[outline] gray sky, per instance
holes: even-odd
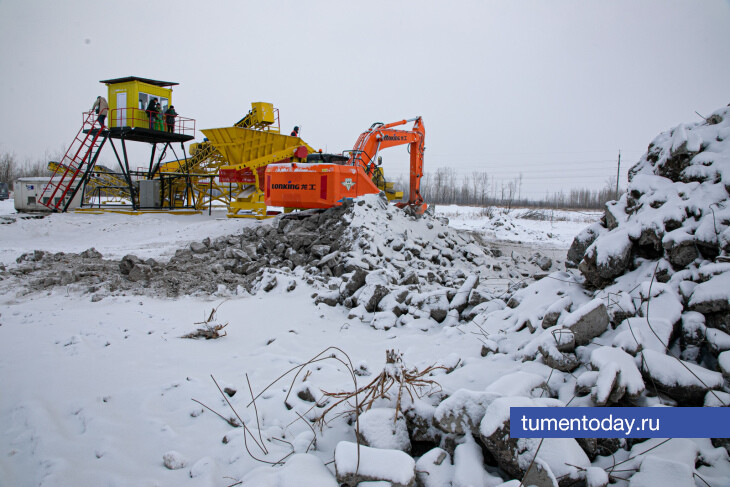
[[[198,129],[233,125],[249,110],[251,101],[269,101],[279,108],[283,132],[298,124],[303,138],[313,147],[335,152],[351,149],[359,134],[374,122],[389,122],[421,115],[426,125],[426,171],[450,165],[463,174],[484,170],[502,181],[523,174],[523,196],[542,196],[547,191],[576,186],[599,188],[616,172],[617,151],[622,150],[622,179],[657,134],[680,123],[700,120],[695,111],[705,115],[730,103],[730,8],[729,0],[639,0],[365,1],[201,1],[0,0],[0,103],[0,151],[15,153],[21,161],[44,159],[47,153],[64,152],[82,123],[81,115],[106,88],[98,80],[132,75],[177,82],[172,99],[179,114],[196,119]],[[408,156],[404,147],[382,152],[387,176],[406,172]],[[101,160],[113,161],[113,153],[105,150]]]

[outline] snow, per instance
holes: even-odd
[[[652,318],[650,321],[645,318],[637,317],[625,319],[616,329],[617,333],[613,341],[614,346],[619,347],[634,355],[642,349],[651,349],[659,352],[664,353],[673,331],[673,327],[672,323],[665,319],[657,318]]]
[[[589,223],[596,221],[601,216],[599,211],[577,212],[539,209],[535,210],[518,208],[511,210],[496,208],[491,209],[493,216],[487,219],[488,212],[484,208],[449,205],[437,206],[438,214],[448,217],[450,221],[450,226],[460,230],[478,230],[491,240],[516,242],[521,243],[539,242],[545,247],[550,248],[554,247],[563,248],[569,247],[575,235]],[[539,216],[540,220],[524,220],[525,216],[529,217],[531,214]]]
[[[142,292],[92,295],[66,285],[20,292],[0,273],[0,485],[233,485],[338,485],[335,473],[365,475],[376,479],[360,485],[406,483],[416,475],[425,486],[520,485],[484,463],[478,435],[490,435],[504,426],[512,406],[596,405],[591,396],[575,397],[574,386],[594,388],[602,401],[610,398],[613,379],[630,394],[648,400],[637,365],[644,359],[651,369],[681,384],[695,384],[680,364],[665,355],[686,296],[699,304],[728,298],[727,268],[686,269],[685,279],[648,285],[654,263],[642,261],[631,276],[618,278],[614,288],[593,293],[577,270],[564,270],[565,255],[574,237],[589,225],[603,240],[594,248],[604,265],[624,253],[628,242],[651,224],[694,214],[680,229],[665,234],[661,243],[671,244],[697,238],[722,242],[723,230],[716,233],[706,209],[720,194],[697,181],[679,184],[639,169],[632,186],[646,192],[638,203],[646,211],[627,215],[625,198],[610,207],[624,227],[615,233],[594,224],[603,213],[442,206],[435,213],[450,222],[427,228],[370,196],[349,215],[351,226],[367,229],[367,239],[347,263],[368,270],[388,262],[388,267],[369,271],[354,308],[314,303],[312,296],[337,301],[348,281],[319,282],[306,273],[267,271],[261,284],[250,291],[218,285],[216,292],[169,298]],[[0,216],[11,223],[0,225],[0,271],[19,269],[18,256],[35,251],[79,253],[93,247],[107,259],[118,260],[128,254],[165,263],[180,249],[203,240],[273,228],[279,220],[226,219],[224,209],[197,215],[52,214],[37,220],[14,213],[11,200],[0,203]],[[358,419],[373,448],[361,446],[358,466],[353,404],[343,404],[320,430],[312,421],[335,401],[330,395],[366,385],[385,368],[385,350],[401,351],[404,363],[421,371],[433,364],[444,366],[425,377],[435,382],[432,393],[405,403],[422,418],[442,423],[454,454],[435,447],[416,458],[406,454],[408,437],[402,416],[393,424],[395,397],[381,399]],[[569,374],[546,366],[538,352],[568,345],[553,333],[606,304],[612,317],[628,311],[631,316],[574,352],[584,363]],[[602,483],[600,458],[592,464],[574,439],[547,439],[537,457],[558,478],[584,478],[589,485]],[[651,452],[692,471],[699,447],[693,439]],[[702,451],[709,477],[727,484],[730,461],[706,444]],[[698,140],[715,141],[715,133],[701,134],[688,124],[662,143],[697,151]],[[227,336],[212,341],[180,338],[200,327],[214,308]],[[412,272],[417,281],[387,294],[376,307],[366,309],[364,301],[401,280],[397,268]],[[657,470],[646,454],[625,467],[637,471],[630,484],[642,485]],[[519,463],[525,467],[533,459],[539,439],[521,439]],[[730,336],[708,327],[707,340],[721,351],[730,349]],[[720,374],[686,362],[713,387],[725,387]],[[472,262],[441,282],[434,270],[459,266],[461,256]],[[548,272],[526,264],[538,253],[554,261]],[[444,235],[455,240],[475,231],[481,238],[448,247]],[[334,260],[339,254],[322,246],[319,261]],[[714,207],[719,222],[727,219],[726,210]],[[276,279],[284,283],[267,292],[262,289]],[[509,260],[496,270],[498,252]],[[727,354],[719,356],[719,366],[727,370]],[[417,264],[403,255],[422,255]],[[719,405],[709,393],[705,405]],[[620,449],[616,456],[625,460],[629,452]],[[556,326],[543,325],[551,314]]]
[[[483,463],[483,454],[481,449],[472,436],[465,436],[466,442],[456,446],[454,453],[454,472],[452,484],[453,487],[464,487],[475,486],[494,487],[502,482],[501,478],[490,474],[482,467]]]
[[[715,388],[721,388],[724,384],[724,380],[721,373],[708,370],[693,363],[680,360],[650,349],[642,351],[643,361],[642,368],[648,371],[654,379],[661,381],[665,385],[691,386]]]
[[[163,455],[163,463],[167,468],[171,470],[175,470],[183,468],[188,464],[188,460],[183,457],[179,452],[172,450]]]
[[[618,375],[618,384],[626,389],[629,394],[634,395],[638,394],[644,390],[645,386],[639,370],[636,365],[634,358],[620,349],[605,346],[595,349],[591,354],[591,362],[595,367],[599,369],[598,383],[601,384],[601,377],[604,373],[605,369],[615,367],[616,374]],[[610,391],[605,394],[607,396]]]
[[[555,477],[562,479],[567,478],[576,479],[581,477],[581,472],[586,470],[590,465],[590,461],[575,439],[571,438],[545,438],[542,446],[539,450],[537,458],[542,459],[550,468]],[[517,442],[534,443],[539,439],[522,439]],[[532,455],[522,455],[521,459],[528,462],[531,461]]]
[[[519,371],[514,373],[505,375],[492,383],[486,390],[487,393],[495,393],[504,396],[523,396],[530,397],[533,390],[545,386],[545,378],[539,375],[522,371]]]
[[[669,439],[663,438],[652,438],[648,440],[633,446],[630,453],[630,460],[626,462],[625,468],[632,468],[637,469],[650,458],[658,458],[686,466],[691,471],[694,469],[700,449],[696,442],[690,439],[678,438]]]
[[[294,454],[287,461],[285,465],[278,467],[262,466],[254,469],[242,479],[242,485],[255,485],[259,487],[280,487],[292,485],[304,487],[337,487],[337,483],[327,468],[317,456],[305,454]]]
[[[704,406],[707,407],[727,407],[728,404],[730,404],[730,393],[719,391],[710,391],[705,395]]]
[[[640,472],[633,475],[630,481],[630,487],[662,487],[670,485],[678,487],[694,487],[696,484],[693,477],[693,473],[691,469],[685,465],[667,460],[654,456],[648,458],[643,462]]]
[[[360,427],[361,433],[367,441],[368,445],[375,448],[401,450],[404,451],[410,451],[411,446],[404,418],[402,414],[398,414],[396,422],[396,410],[388,408],[371,408],[360,416]]]
[[[721,353],[718,357],[718,363],[721,370],[724,376],[730,377],[730,351],[726,351]]]
[[[441,487],[449,485],[454,475],[450,454],[441,448],[434,448],[420,457],[416,463],[416,469],[419,480],[424,487]]]
[[[359,446],[355,443],[343,441],[337,444],[334,457],[338,475],[343,476],[355,474],[371,478],[376,478],[407,486],[414,475],[415,461],[408,455],[402,451],[381,449]]]
[[[150,258],[165,260],[174,255],[174,250],[194,241],[200,241],[207,237],[239,233],[242,227],[261,225],[267,222],[226,218],[226,210],[213,210],[210,216],[206,213],[195,215],[180,215],[160,213],[133,216],[113,213],[98,215],[75,213],[47,216],[41,220],[19,218],[12,224],[0,225],[0,262],[6,266],[14,262],[17,257],[24,252],[37,249],[52,252],[79,252],[93,247],[107,258],[119,259],[125,255],[132,253],[143,259]],[[0,215],[14,215],[13,200],[0,201]]]
[[[707,340],[712,347],[716,348],[719,352],[730,350],[730,335],[720,330],[712,328],[708,328],[706,331],[706,336]]]
[[[696,306],[702,303],[707,303],[713,301],[723,301],[730,304],[730,271],[713,277],[711,279],[696,286],[690,299],[689,306]]]
[[[604,470],[600,468],[596,467],[591,467],[586,470],[586,481],[587,487],[606,487],[609,482],[609,478],[608,473]]]

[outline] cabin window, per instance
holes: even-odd
[[[160,110],[163,114],[169,105],[169,101],[167,98],[159,96],[141,92],[139,94],[139,110],[146,110],[150,102],[150,101],[154,99],[158,101],[161,107]]]

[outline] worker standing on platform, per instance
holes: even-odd
[[[156,98],[152,98],[149,103],[146,110],[149,120],[149,128],[154,130],[155,126],[154,125],[158,117],[159,113],[159,106]]]
[[[99,123],[101,128],[105,127],[104,126],[105,119],[108,113],[108,104],[106,99],[102,96],[98,96],[93,106],[92,105],[92,109],[97,115],[97,120]]]
[[[174,132],[175,118],[178,115],[174,108],[171,104],[170,106],[165,112],[165,120],[167,128],[167,132]]]
[[[293,130],[290,135],[290,136],[294,137],[298,137],[299,135],[299,127],[297,126],[296,125],[293,129]]]

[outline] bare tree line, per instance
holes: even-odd
[[[43,160],[39,160],[33,161],[27,160],[21,163],[13,153],[0,153],[0,181],[8,184],[11,188],[17,179],[23,177],[29,177],[50,176],[51,172],[48,168],[48,163]],[[60,160],[59,157],[47,154],[45,160]]]
[[[421,193],[427,202],[437,204],[447,204],[477,206],[500,206],[509,208],[517,206],[524,207],[600,209],[604,207],[605,203],[618,198],[623,190],[616,191],[616,177],[611,177],[607,179],[603,188],[599,190],[592,190],[584,188],[573,188],[566,192],[562,190],[551,194],[547,194],[541,200],[522,196],[523,174],[513,179],[498,179],[485,172],[475,171],[464,177],[460,177],[455,168],[438,168],[435,172],[425,172],[421,182]],[[396,180],[396,189],[407,191],[408,185],[401,177]]]

